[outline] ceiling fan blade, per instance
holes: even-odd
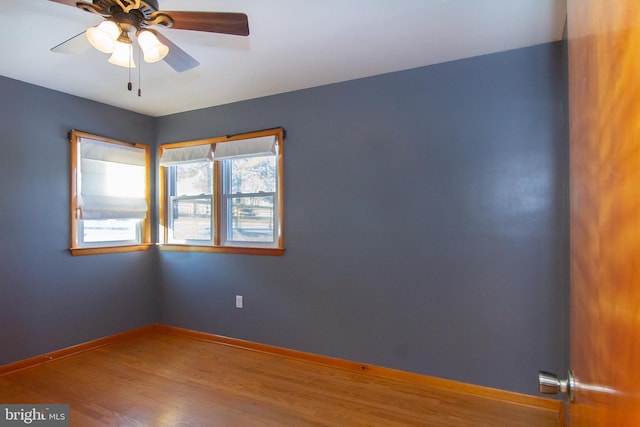
[[[163,11],[152,14],[151,19],[157,14],[169,16],[173,22],[172,29],[179,29],[209,32],[245,36],[249,36],[249,31],[248,18],[246,14],[242,13],[210,12],[170,11]]]
[[[169,48],[169,52],[163,60],[177,72],[183,72],[196,67],[201,64],[196,59],[192,57],[160,33],[159,32],[155,32],[158,39]]]
[[[85,31],[82,32],[55,46],[51,50],[52,52],[70,54],[78,54],[83,53],[88,50],[91,46],[86,36],[85,35]]]

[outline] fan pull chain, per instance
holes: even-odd
[[[141,70],[142,66],[141,53],[141,48],[139,44],[138,45],[138,97],[141,97]]]
[[[131,73],[131,65],[132,55],[129,55],[129,68],[128,66],[129,79],[127,87],[129,91],[132,91]]]

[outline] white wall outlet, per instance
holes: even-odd
[[[243,308],[243,296],[241,295],[236,295],[236,308],[240,308],[239,309]]]

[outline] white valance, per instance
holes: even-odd
[[[160,161],[160,166],[168,166],[206,161],[213,161],[213,146],[209,143],[204,145],[199,145],[175,148],[167,148],[162,151],[162,155]]]
[[[269,136],[224,142],[215,144],[214,160],[221,160],[242,157],[253,157],[269,155],[275,155],[277,148],[277,141],[276,136],[272,135]]]
[[[146,162],[146,154],[144,149],[99,141],[83,138],[81,140],[81,158],[133,165],[145,166]]]

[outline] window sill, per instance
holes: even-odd
[[[118,253],[128,252],[145,251],[151,248],[154,244],[139,244],[137,245],[115,246],[98,247],[82,248],[71,248],[69,249],[72,255],[74,256],[95,255],[99,254]]]
[[[252,247],[210,246],[187,245],[175,244],[160,244],[159,246],[160,250],[166,251],[189,252],[207,252],[216,253],[239,254],[255,255],[276,256],[282,256],[284,253],[284,248],[262,248]]]

